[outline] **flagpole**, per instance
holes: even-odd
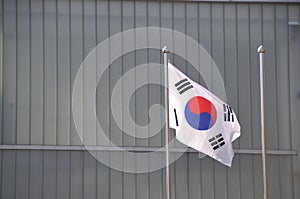
[[[266,139],[265,124],[265,115],[264,110],[265,112],[264,103],[265,105],[264,94],[264,55],[265,51],[262,45],[257,49],[259,54],[260,60],[260,95],[261,115],[261,132],[262,152],[262,156],[263,170],[263,174],[264,194],[264,199],[268,199],[268,185],[267,170],[266,151],[266,144],[265,137]]]
[[[170,176],[170,165],[169,167],[170,159],[169,143],[170,139],[170,132],[169,123],[170,125],[169,118],[169,84],[168,57],[168,53],[170,52],[167,48],[167,46],[164,46],[162,50],[164,56],[164,60],[165,82],[165,116],[166,120],[165,133],[165,139],[166,155],[165,153],[166,159],[166,193],[167,199],[171,199]]]

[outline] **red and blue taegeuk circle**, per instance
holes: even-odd
[[[211,128],[216,122],[217,118],[217,112],[215,107],[212,102],[211,102],[205,98],[200,96],[196,96],[196,97],[191,98],[187,103],[185,107],[185,114],[186,120],[191,127],[198,130],[207,130]]]

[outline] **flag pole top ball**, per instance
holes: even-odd
[[[262,45],[260,45],[257,50],[259,54],[260,53],[265,53],[265,51]]]
[[[167,46],[165,46],[162,48],[162,52],[165,53],[170,53],[170,52],[167,48]]]

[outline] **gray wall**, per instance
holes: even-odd
[[[259,75],[257,47],[263,42],[266,52],[266,111],[267,148],[277,150],[300,151],[300,31],[299,26],[288,26],[289,21],[300,20],[300,5],[283,3],[231,3],[131,1],[113,1],[21,0],[2,0],[0,20],[1,35],[0,44],[0,105],[1,112],[0,125],[0,144],[5,145],[81,145],[74,126],[71,110],[71,93],[75,75],[84,57],[99,43],[115,33],[136,27],[153,26],[169,28],[185,33],[198,41],[209,52],[216,63],[224,79],[228,102],[237,112],[242,128],[242,136],[234,144],[234,149],[260,149]],[[6,199],[17,198],[117,198],[150,198],[165,198],[164,169],[144,174],[132,174],[119,172],[98,162],[86,151],[34,150],[7,150],[0,150],[0,198]],[[186,153],[171,166],[172,190],[174,198],[233,199],[263,198],[261,155],[236,153],[231,169],[207,157],[199,160],[197,153]],[[97,109],[111,140],[119,146],[152,146],[159,147],[163,145],[163,132],[148,139],[137,139],[123,133],[116,125],[109,110],[109,97],[114,85],[120,76],[134,66],[149,62],[161,63],[161,52],[150,50],[133,52],[125,55],[113,63],[102,81],[104,86],[97,90]],[[273,199],[300,199],[300,155],[268,155],[269,196]],[[145,125],[148,120],[148,107],[156,103],[163,103],[162,88],[151,86],[139,89],[133,97],[132,115],[136,122]],[[202,84],[201,79],[182,58],[171,54],[170,60],[187,74]],[[96,130],[96,124],[83,116],[82,124],[86,130]],[[90,144],[105,145],[99,136]],[[135,81],[142,77],[136,77],[131,86],[135,87]],[[163,73],[158,76],[162,81]]]

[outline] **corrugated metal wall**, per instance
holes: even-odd
[[[0,6],[1,40],[0,85],[1,93],[0,144],[5,145],[23,144],[28,145],[81,145],[74,126],[71,110],[71,93],[75,75],[84,57],[100,42],[112,35],[122,31],[137,27],[153,26],[169,28],[182,32],[199,41],[211,55],[216,63],[224,79],[228,102],[237,112],[242,128],[242,137],[233,144],[236,149],[260,149],[259,75],[257,47],[263,42],[266,52],[266,102],[267,115],[266,124],[268,149],[300,151],[300,55],[300,26],[289,26],[288,21],[300,21],[300,5],[283,3],[224,3],[190,2],[124,1],[10,0],[2,0]],[[107,167],[94,159],[87,151],[0,150],[0,199],[21,198],[102,198],[138,198],[165,198],[164,170],[141,174],[123,173]],[[250,154],[236,154],[231,170],[209,158],[199,159],[197,153],[186,153],[171,166],[173,198],[234,199],[263,198],[261,156]],[[159,147],[163,145],[163,132],[148,139],[137,139],[122,133],[113,121],[109,108],[109,97],[114,85],[124,72],[137,65],[149,62],[161,63],[161,52],[152,49],[127,54],[113,63],[102,81],[103,88],[99,88],[97,95],[100,101],[97,108],[111,140],[119,146],[154,146]],[[300,156],[280,155],[270,155],[268,159],[269,193],[271,199],[300,199]],[[145,125],[148,121],[148,107],[156,103],[163,103],[161,88],[150,86],[139,89],[133,97],[133,108],[132,115],[137,122]],[[202,81],[182,58],[171,55],[172,62],[194,79]],[[96,128],[96,124],[83,117],[83,124],[87,130]],[[105,145],[99,137],[90,142]]]

